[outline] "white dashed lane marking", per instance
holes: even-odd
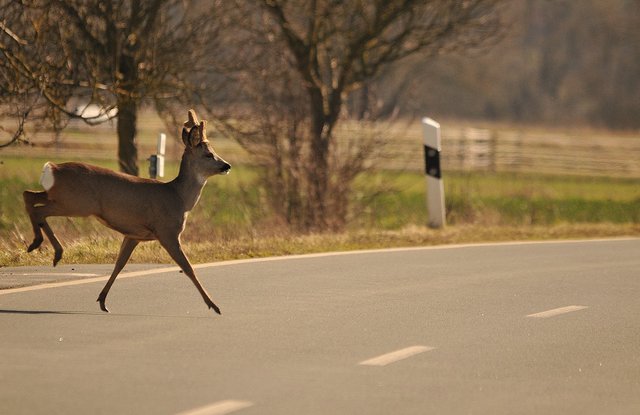
[[[413,356],[422,353],[435,349],[434,347],[418,345],[416,345],[391,352],[360,362],[359,365],[376,366],[384,366]]]
[[[588,308],[588,306],[576,305],[572,305],[564,307],[557,308],[545,311],[527,315],[527,317],[536,318],[547,318],[572,312],[582,310]]]
[[[175,415],[222,415],[229,414],[236,411],[253,406],[253,403],[248,401],[234,400],[222,400],[209,405],[185,411]]]

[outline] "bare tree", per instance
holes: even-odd
[[[640,8],[640,2],[621,0],[546,1],[532,0],[507,1],[501,8],[502,19],[510,23],[491,50],[483,48],[479,53],[453,54],[433,60],[422,58],[419,54],[383,72],[373,83],[385,103],[385,111],[399,111],[402,115],[420,113],[427,107],[433,115],[561,125],[591,125],[619,129],[631,129],[640,127],[640,78],[636,74],[640,72]]]
[[[208,71],[209,46],[216,37],[216,28],[211,19],[202,17],[209,7],[208,2],[184,0],[0,0],[0,41],[0,97],[6,108],[13,104],[17,112],[46,118],[51,121],[60,122],[71,117],[81,118],[91,125],[112,117],[117,119],[118,157],[121,171],[138,175],[136,140],[137,113],[144,102],[153,103],[161,114],[169,108],[166,103],[178,100],[194,102],[203,89],[192,81],[198,73]],[[90,105],[96,105],[102,110],[98,115],[82,111]]]
[[[324,229],[344,222],[350,184],[363,166],[366,155],[372,151],[371,142],[361,147],[351,141],[346,157],[340,154],[336,128],[340,120],[345,117],[345,102],[349,96],[360,90],[384,68],[418,52],[431,55],[478,45],[494,35],[498,28],[496,0],[343,0],[261,0],[257,10],[255,1],[238,0],[218,4],[228,23],[225,36],[239,48],[251,51],[236,79],[245,99],[257,104],[252,119],[261,123],[262,139],[254,134],[240,139],[256,153],[256,149],[268,149],[266,175],[272,184],[274,203],[284,209],[289,222],[297,215],[299,224],[308,229]],[[363,106],[375,105],[374,100],[363,100]],[[297,209],[296,215],[288,214]]]
[[[153,102],[160,112],[168,112],[172,101],[207,98],[211,119],[230,130],[263,163],[271,204],[285,220],[296,227],[315,230],[342,227],[346,217],[351,185],[372,152],[379,151],[380,134],[336,133],[338,124],[349,117],[344,103],[355,94],[361,94],[360,116],[375,114],[375,91],[362,89],[385,68],[415,53],[431,55],[477,45],[494,35],[498,26],[495,0],[260,0],[235,0],[198,3],[179,0],[102,1],[96,0],[0,0],[3,16],[0,32],[0,52],[7,59],[1,67],[3,88],[16,73],[21,85],[19,92],[7,87],[2,96],[36,98],[54,121],[77,115],[69,108],[69,103],[80,98],[99,105],[106,113],[117,108],[120,169],[136,174],[135,131],[137,109],[144,102]],[[201,13],[204,6],[212,6],[212,13]],[[222,43],[213,55],[211,45]],[[223,85],[219,92],[214,85]]]

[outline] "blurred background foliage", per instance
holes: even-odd
[[[503,4],[504,24],[501,37],[490,47],[455,56],[445,56],[434,59],[417,56],[391,68],[376,80],[375,87],[379,90],[381,111],[387,114],[429,114],[435,117],[450,117],[519,122],[557,126],[592,126],[614,129],[640,129],[640,2],[633,0],[514,0]]]

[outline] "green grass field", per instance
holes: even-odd
[[[448,223],[453,225],[470,224],[493,226],[552,225],[586,223],[640,223],[640,183],[637,179],[593,178],[589,177],[499,173],[449,173],[443,177],[444,182]],[[424,179],[420,174],[392,174],[393,191],[378,198],[368,210],[373,215],[370,219],[372,226],[395,229],[411,224],[423,223],[426,215],[424,198],[425,188]]]
[[[283,254],[380,247],[522,239],[535,239],[640,235],[640,182],[636,179],[566,176],[543,176],[528,174],[450,172],[444,175],[448,227],[442,230],[426,229],[425,178],[420,173],[388,171],[364,174],[358,179],[347,229],[341,234],[298,235],[283,226],[267,207],[265,193],[257,184],[259,171],[251,166],[235,165],[231,175],[211,178],[199,203],[191,214],[183,238],[188,253],[194,262]],[[24,189],[40,189],[38,181],[44,158],[0,157],[0,266],[50,263],[53,254],[47,241],[39,251],[26,255],[25,248],[32,239],[32,231],[23,207],[21,194]],[[121,236],[90,218],[50,218],[50,224],[66,248],[63,262],[114,262]],[[156,243],[147,243],[136,249],[132,262],[171,262]],[[167,165],[167,181],[177,175],[177,162]],[[83,160],[115,169],[115,162]]]

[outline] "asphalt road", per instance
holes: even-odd
[[[77,266],[69,273],[85,279],[77,283],[67,276],[61,285],[37,286],[31,291],[0,290],[0,414],[13,414],[311,414],[640,414],[640,239],[485,245],[382,251],[226,263],[199,267],[196,272],[223,312],[221,317],[208,310],[187,278],[170,267],[133,268],[114,284],[107,301],[111,314],[101,313],[95,301],[104,281],[94,275],[106,272],[102,266]],[[18,269],[0,269],[0,277],[26,273]],[[50,267],[29,273],[61,272]]]

